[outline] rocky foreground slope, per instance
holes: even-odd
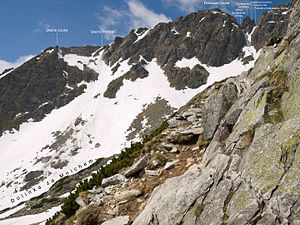
[[[204,129],[203,140],[211,140],[200,163],[193,166],[183,175],[169,180],[154,190],[145,208],[135,220],[133,224],[147,224],[151,221],[156,221],[149,224],[270,224],[300,224],[300,218],[300,183],[299,179],[300,153],[300,109],[299,95],[300,67],[300,32],[299,21],[300,4],[297,2],[291,16],[286,35],[281,43],[275,46],[266,47],[252,70],[235,79],[229,79],[219,85],[208,89],[204,94],[212,92],[204,103],[202,110],[202,125]]]

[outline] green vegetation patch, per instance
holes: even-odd
[[[300,143],[300,130],[298,130],[293,136],[293,137],[286,142],[281,146],[281,156],[280,160],[285,166],[286,167],[290,167],[292,163],[295,153]]]
[[[131,143],[131,146],[122,151],[118,156],[113,157],[111,163],[105,166],[106,167],[102,166],[97,172],[92,174],[92,178],[88,180],[81,181],[78,186],[74,191],[70,192],[70,194],[64,201],[61,211],[64,214],[69,218],[74,215],[79,208],[79,206],[76,202],[80,192],[91,190],[93,187],[101,185],[103,179],[114,175],[118,173],[122,169],[132,165],[134,163],[134,159],[140,156],[146,142],[150,141],[164,130],[169,127],[168,121],[164,121],[161,126],[154,131],[150,135],[146,135],[143,139],[143,142]],[[46,225],[50,225],[59,215],[60,211],[51,218],[46,221]],[[59,185],[63,185],[63,182]]]
[[[283,95],[288,89],[286,85],[287,81],[287,73],[284,71],[274,71],[274,72],[263,75],[261,76],[268,76],[268,85],[271,86],[276,86],[276,88],[275,88],[268,93],[267,98],[267,105],[265,110],[264,119],[267,123],[268,122],[275,124],[282,122],[284,119],[283,113],[281,109],[281,99]]]
[[[197,217],[201,216],[202,213],[204,209],[204,205],[197,205],[194,212],[194,215]]]

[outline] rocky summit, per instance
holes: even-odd
[[[109,135],[109,140],[118,138],[118,129],[123,129],[130,142],[121,153],[100,158],[79,173],[69,173],[41,194],[11,209],[3,209],[0,215],[8,215],[0,224],[33,213],[40,216],[48,210],[55,211],[46,222],[47,225],[180,225],[296,225],[300,224],[300,78],[300,2],[293,0],[291,4],[280,4],[273,10],[263,14],[256,23],[247,16],[240,25],[230,16],[217,9],[196,12],[169,23],[161,23],[151,29],[142,28],[132,31],[124,38],[119,37],[111,44],[102,48],[90,47],[56,48],[48,49],[38,56],[41,68],[35,58],[16,69],[4,72],[9,74],[0,79],[5,95],[0,99],[5,106],[0,115],[10,115],[10,121],[2,129],[17,126],[16,114],[27,110],[30,117],[43,122],[51,111],[56,112],[86,95],[101,103],[99,109],[93,110],[86,118],[83,112],[64,130],[53,132],[54,141],[42,148],[42,152],[49,151],[57,155],[39,155],[35,160],[36,165],[42,164],[46,169],[49,162],[52,168],[68,168],[69,161],[60,160],[65,154],[83,157],[79,152],[95,150],[103,146],[114,148],[118,142],[103,142],[89,127],[96,127],[101,123],[94,123],[99,117],[114,118],[104,124],[109,127],[117,117],[111,117],[112,111],[105,111],[105,107],[114,107],[121,112],[118,124]],[[131,102],[137,102],[145,91],[131,92],[135,85],[142,85],[145,80],[149,86],[153,74],[165,76],[168,88],[173,87],[170,93],[178,98],[186,93],[194,95],[179,107],[171,104],[173,99],[159,88],[161,95],[153,95],[152,102],[141,102],[140,110],[132,114],[119,106],[126,103],[127,109],[134,106]],[[211,81],[213,75],[212,67],[221,72],[221,68],[232,63],[239,63],[245,71],[238,74]],[[23,172],[21,176],[28,186],[48,180],[42,176],[52,176],[41,168]],[[36,72],[32,82],[40,77],[46,85],[47,93],[31,91],[29,69]],[[48,111],[36,115],[40,104],[47,101]],[[20,80],[16,90],[9,92],[14,79]],[[125,113],[131,120],[122,127],[121,122]],[[15,104],[8,106],[5,98],[15,98]],[[248,52],[255,47],[258,51],[259,57]],[[73,95],[69,94],[66,85],[72,87]],[[57,88],[49,88],[53,81]],[[0,188],[10,185],[4,182]],[[109,71],[109,76],[101,76]],[[147,126],[150,120],[153,127]],[[89,90],[95,86],[89,96]],[[28,100],[31,104],[22,104]],[[22,79],[21,72],[25,74]]]
[[[218,9],[211,9],[213,10],[201,11],[179,18],[173,22],[159,24],[152,29],[144,29],[132,30],[130,34],[124,38],[117,38],[112,45],[108,46],[104,55],[104,60],[111,65],[117,63],[115,67],[119,67],[118,61],[120,57],[125,60],[128,59],[130,64],[136,64],[128,74],[128,76],[121,79],[134,79],[132,76],[137,73],[135,68],[141,67],[144,63],[139,61],[141,55],[145,61],[150,61],[156,58],[159,65],[165,72],[171,85],[178,89],[182,89],[186,87],[196,88],[205,83],[209,73],[203,67],[199,65],[192,68],[179,68],[175,66],[176,62],[184,58],[190,59],[196,57],[202,63],[211,66],[221,66],[232,61],[238,56],[242,49],[246,44],[246,39],[240,26],[237,22],[234,17],[224,13]],[[120,86],[120,81],[110,84],[106,94],[109,98],[114,96],[111,92]],[[144,73],[139,71],[139,76],[148,76]]]

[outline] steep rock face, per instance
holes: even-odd
[[[201,11],[179,18],[173,22],[167,23],[160,23],[152,29],[146,29],[132,30],[129,35],[124,38],[116,38],[114,42],[106,48],[104,59],[107,64],[118,67],[120,58],[123,60],[129,59],[130,64],[137,64],[142,60],[151,61],[155,58],[157,62],[164,70],[172,86],[178,89],[184,89],[185,87],[196,88],[205,83],[209,74],[201,65],[192,69],[184,68],[183,69],[175,67],[175,63],[182,58],[190,59],[194,57],[198,58],[203,63],[212,66],[221,66],[234,60],[239,54],[242,48],[246,45],[246,41],[240,25],[236,21],[234,17],[224,13],[218,9]],[[110,84],[112,86],[120,85],[120,80]],[[114,96],[107,94],[108,98]]]
[[[140,79],[147,77],[149,73],[144,67],[144,66],[146,63],[143,59],[142,62],[139,63],[133,66],[132,67],[129,72],[125,73],[125,74],[109,83],[109,84],[106,91],[105,90],[104,96],[110,98],[115,98],[118,91],[123,84],[124,79],[134,81],[138,79],[138,78],[142,78]]]
[[[97,46],[83,46],[79,47],[75,47],[65,48],[63,47],[59,49],[62,51],[63,55],[70,54],[74,54],[84,56],[89,56],[93,55],[91,54],[95,52],[100,48]]]
[[[179,18],[173,22],[167,23],[162,23],[149,30],[143,30],[141,35],[138,31],[132,30],[130,34],[124,38],[117,38],[113,44],[107,48],[105,57],[108,63],[113,64],[117,62],[121,56],[124,61],[130,57],[133,62],[142,55],[147,61],[151,61],[154,57],[158,59],[158,63],[162,66],[169,62],[174,63],[179,59],[183,58],[191,58],[196,55],[203,63],[213,66],[219,66],[230,62],[237,57],[240,50],[245,45],[245,41],[239,25],[233,17],[224,13],[218,9],[201,11]],[[137,39],[142,35],[146,35],[141,39]]]
[[[76,85],[82,81],[87,81],[96,80],[99,75],[89,69],[84,69],[83,71],[75,67],[70,66],[59,57],[59,49],[56,47],[47,49],[42,53],[9,73],[0,80],[0,103],[1,107],[0,112],[0,136],[3,131],[14,128],[18,129],[19,125],[20,124],[30,118],[32,118],[37,121],[41,120],[45,115],[45,114],[50,112],[56,107],[60,107],[65,105],[82,93],[85,88],[85,85]]]
[[[264,46],[266,42],[268,42],[271,38],[276,36],[277,37],[281,38],[285,35],[287,28],[289,20],[290,12],[289,8],[290,10],[291,5],[289,4],[279,4],[274,7],[276,8],[269,12],[264,12],[260,18],[258,20],[256,24],[255,30],[253,32],[251,40],[252,44],[254,45],[257,50]]]
[[[204,139],[206,140],[210,140],[213,136],[213,135],[221,120],[226,114],[232,105],[237,99],[239,94],[240,88],[241,87],[237,87],[238,83],[233,80],[229,79],[226,83],[221,86],[220,89],[215,89],[215,91],[210,94],[203,110],[203,115],[202,119],[204,130]]]
[[[238,98],[234,99],[230,108],[224,108],[225,115],[220,121],[209,145],[196,172],[191,169],[181,176],[167,181],[153,192],[144,210],[136,219],[133,224],[187,224],[191,225],[202,224],[269,224],[300,224],[299,212],[300,206],[299,197],[300,183],[299,179],[300,131],[299,99],[300,93],[296,90],[299,84],[300,72],[299,48],[300,44],[299,19],[300,3],[296,2],[291,15],[290,24],[283,41],[276,47],[266,47],[252,70],[241,75],[235,82],[240,84],[243,88]],[[200,190],[194,190],[193,185],[187,181],[192,173],[193,183],[210,181],[208,185],[201,190],[202,184],[196,185]],[[211,95],[204,101],[204,109],[220,103],[210,101]],[[221,88],[227,86],[230,81],[226,81],[220,84],[220,88],[217,94],[221,95]],[[206,174],[210,174],[210,178],[202,179]],[[210,121],[203,121],[205,130],[205,126]],[[169,185],[176,180],[176,185]],[[188,195],[182,190],[189,190]],[[188,200],[190,202],[181,201],[181,199]],[[206,93],[215,89],[211,88]]]

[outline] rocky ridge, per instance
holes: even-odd
[[[175,66],[176,62],[184,58],[189,59],[196,57],[204,64],[211,66],[221,66],[234,60],[239,54],[241,50],[246,44],[245,37],[241,28],[233,16],[224,13],[218,9],[212,10],[204,10],[181,17],[173,22],[159,24],[152,29],[144,29],[132,30],[129,35],[123,38],[117,37],[113,43],[106,47],[104,58],[105,62],[118,68],[120,59],[127,60],[141,71],[145,61],[151,62],[155,58],[160,66],[165,72],[172,87],[177,89],[192,88],[196,88],[205,83],[209,73],[200,64],[192,68],[179,68]],[[122,79],[136,79],[136,70],[134,67],[125,75],[112,82],[107,89],[106,96],[110,98],[114,98],[116,90],[122,85]],[[141,78],[148,75],[140,71]]]
[[[263,46],[265,45],[266,41],[269,41],[269,39],[275,36],[282,39],[286,32],[288,26],[290,14],[291,12],[291,8],[294,3],[289,3],[291,4],[279,4],[275,6],[275,7],[272,11],[263,13],[256,23],[255,28],[254,28],[251,41],[253,46],[258,50],[259,49]]]
[[[104,95],[108,98],[115,98],[116,94],[122,85],[124,80],[134,81],[148,76],[148,71],[144,69],[145,64],[155,59],[167,76],[171,86],[177,89],[197,88],[206,83],[209,73],[203,66],[197,65],[192,68],[179,68],[175,64],[178,60],[196,57],[200,62],[209,66],[221,66],[232,61],[238,57],[246,64],[254,58],[250,55],[246,55],[241,49],[248,44],[244,34],[252,34],[252,43],[258,51],[273,36],[282,37],[286,30],[290,13],[289,4],[279,5],[277,9],[263,14],[256,24],[248,16],[243,20],[242,24],[238,24],[234,17],[224,13],[220,9],[204,10],[193,13],[169,23],[160,23],[152,29],[142,28],[132,31],[125,38],[117,37],[113,43],[105,47],[104,61],[109,65],[114,66],[113,71],[117,71],[121,62],[127,60],[132,67],[128,72],[109,83]],[[56,48],[50,48],[30,60],[18,68],[5,70],[2,74],[7,74],[0,79],[0,101],[1,105],[0,118],[0,136],[6,130],[18,129],[19,125],[31,118],[35,121],[39,121],[44,118],[45,114],[50,113],[53,109],[62,107],[84,92],[85,85],[76,86],[83,81],[88,82],[98,79],[98,74],[83,64],[83,71],[74,66],[70,66],[57,56],[72,54],[89,57],[98,50],[101,51],[100,47],[94,46],[82,46],[84,47]]]

